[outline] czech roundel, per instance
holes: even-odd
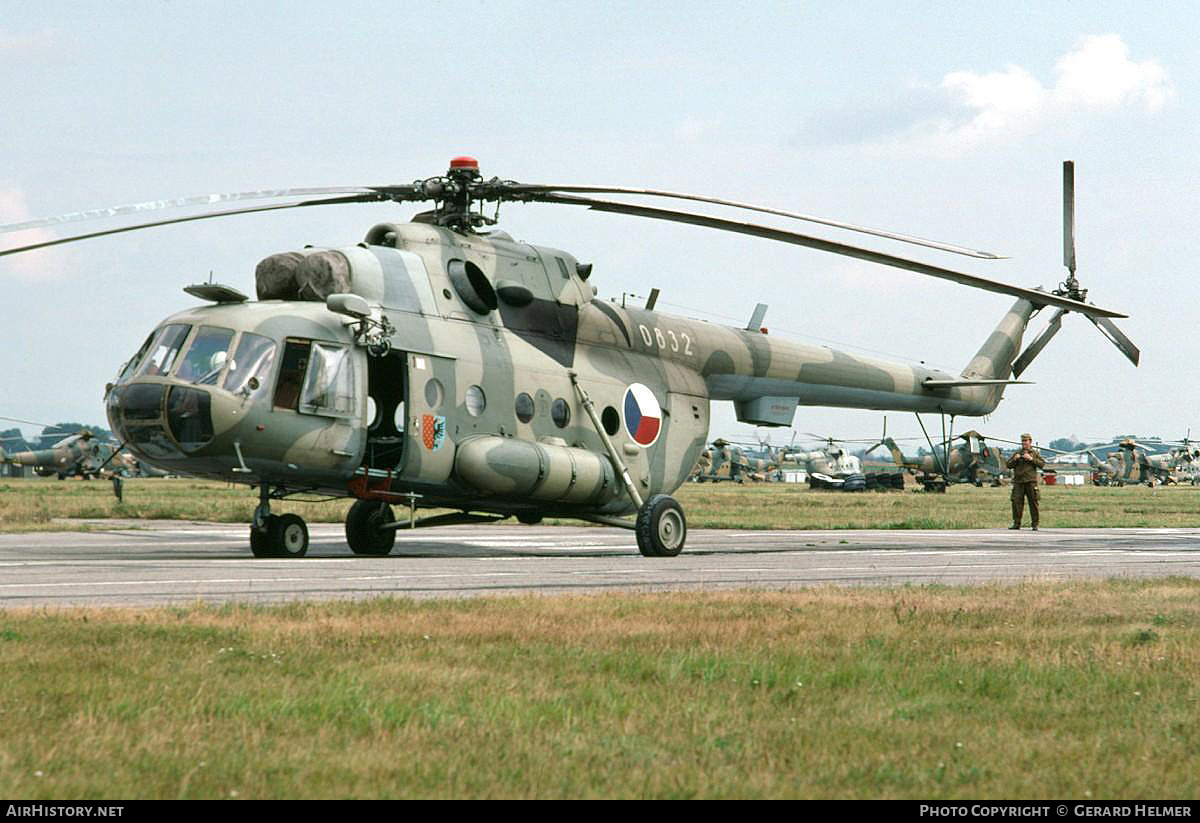
[[[652,391],[641,383],[633,383],[627,389],[624,396],[624,418],[627,431],[634,442],[643,447],[648,447],[656,441],[662,426],[662,411]]]

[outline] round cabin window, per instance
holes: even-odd
[[[560,428],[564,428],[569,424],[571,416],[571,410],[566,400],[560,397],[555,399],[551,407],[551,417],[556,426]]]
[[[400,401],[395,409],[393,421],[395,429],[398,433],[404,433],[406,424],[406,405],[404,401]]]
[[[617,410],[611,406],[606,406],[601,415],[601,423],[606,433],[610,436],[616,435],[620,425],[620,419]]]
[[[369,429],[374,430],[378,426],[380,421],[379,416],[379,409],[376,401],[374,397],[368,395],[367,402],[367,410],[366,415],[367,425]]]
[[[535,407],[533,399],[528,393],[522,392],[515,397],[515,413],[519,421],[523,423],[529,423],[533,418],[535,411]]]

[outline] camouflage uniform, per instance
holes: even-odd
[[[1029,502],[1031,526],[1037,530],[1039,521],[1039,490],[1038,485],[1039,475],[1038,470],[1044,466],[1045,461],[1036,449],[1028,448],[1029,453],[1033,456],[1027,458],[1022,456],[1022,451],[1016,452],[1007,462],[1007,466],[1013,470],[1013,484],[1011,498],[1013,522],[1012,528],[1019,528],[1023,516],[1025,500]]]

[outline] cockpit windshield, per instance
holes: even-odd
[[[189,381],[197,384],[214,385],[228,358],[229,347],[234,335],[233,330],[215,327],[201,326],[186,353],[176,375],[179,379]]]
[[[175,361],[180,349],[192,326],[185,324],[168,324],[159,331],[149,348],[149,354],[138,369],[137,376],[165,376],[170,370]]]

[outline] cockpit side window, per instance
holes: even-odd
[[[201,326],[183,358],[176,375],[179,379],[205,385],[216,385],[217,380],[227,361],[229,347],[234,335],[234,330],[216,327]]]
[[[156,330],[149,334],[135,355],[125,364],[117,378],[117,383],[132,374],[150,347],[158,332]]]
[[[305,413],[344,417],[354,416],[358,413],[355,404],[355,378],[352,351],[346,346],[314,342],[311,349],[307,374],[299,401],[298,410]]]
[[[149,353],[137,372],[137,376],[163,376],[168,373],[173,365],[183,343],[191,329],[191,325],[181,324],[170,324],[162,328],[149,348]]]
[[[247,332],[242,335],[233,358],[230,363],[223,386],[225,390],[235,393],[243,392],[252,393],[255,389],[250,386],[251,377],[255,379],[259,387],[266,385],[273,362],[276,348],[274,341],[264,336]]]
[[[279,376],[275,391],[273,405],[278,408],[296,409],[309,359],[312,340],[287,339],[285,343],[285,347]]]

